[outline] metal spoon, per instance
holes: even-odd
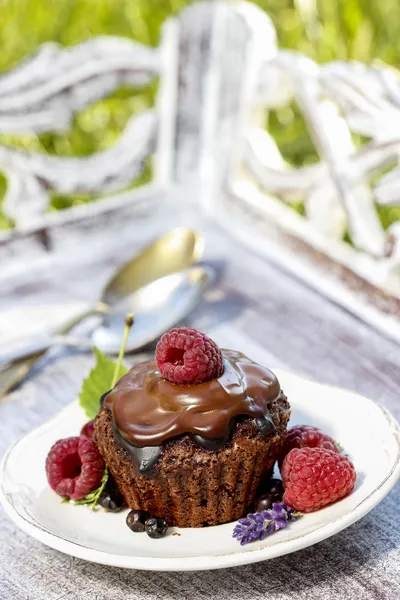
[[[144,286],[118,303],[105,315],[104,323],[94,328],[89,339],[81,339],[64,335],[59,335],[36,342],[35,354],[42,352],[51,345],[70,345],[89,349],[94,345],[106,354],[118,354],[120,348],[126,314],[131,312],[135,314],[135,325],[128,338],[126,346],[126,352],[132,352],[149,344],[159,338],[161,334],[169,329],[182,320],[196,306],[209,283],[213,279],[214,271],[209,267],[199,266],[165,276]],[[0,352],[0,359],[4,358]]]
[[[0,395],[16,386],[27,373],[37,359],[49,348],[52,343],[57,341],[57,336],[67,333],[76,325],[88,316],[112,313],[115,306],[117,312],[127,298],[140,288],[164,275],[185,269],[196,263],[201,257],[203,249],[203,239],[201,235],[188,229],[178,227],[160,238],[118,269],[106,285],[104,289],[100,300],[83,313],[75,317],[55,333],[51,338],[31,340],[25,347],[11,350],[0,355],[0,363],[7,364],[0,374]]]
[[[208,267],[200,266],[172,274],[155,281],[142,288],[119,303],[112,312],[107,315],[105,323],[94,330],[91,337],[92,343],[105,353],[114,354],[119,353],[124,326],[125,315],[129,312],[134,312],[135,316],[134,326],[129,335],[126,347],[126,352],[133,352],[155,341],[166,331],[181,321],[194,309],[213,277],[214,271]]]

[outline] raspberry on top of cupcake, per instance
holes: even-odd
[[[206,335],[193,328],[176,328],[163,335],[156,347],[156,362],[162,376],[173,383],[182,384],[197,384],[213,378],[217,378],[221,376],[224,370],[222,352],[215,342]]]

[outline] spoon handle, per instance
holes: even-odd
[[[68,321],[60,328],[56,331],[54,335],[62,335],[67,333],[71,331],[74,327],[85,319],[91,316],[98,315],[103,315],[109,313],[109,307],[105,302],[99,301],[93,305],[86,310],[73,317]]]
[[[64,335],[87,317],[99,314],[105,314],[108,310],[108,306],[102,302],[98,302],[87,310],[74,317],[66,323],[57,331],[51,336],[44,338],[30,338],[24,345],[9,349],[5,352],[0,352],[0,399],[8,393],[15,389],[26,376],[34,365],[45,353],[49,348],[55,344],[70,344],[75,345],[74,341]]]
[[[31,369],[35,363],[42,354],[37,355],[30,358],[21,360],[21,361],[10,364],[0,371],[0,401],[19,384]]]
[[[68,340],[62,336],[69,332],[78,324],[86,318],[94,315],[107,313],[108,309],[107,305],[100,301],[85,311],[73,317],[59,329],[51,335],[42,337],[34,336],[13,347],[9,347],[5,350],[0,352],[0,365],[6,365],[13,364],[22,360],[30,358],[37,355],[41,355],[51,347],[56,344],[68,343]]]
[[[15,347],[9,347],[5,350],[0,352],[0,365],[5,368],[8,366],[20,363],[35,356],[39,357],[54,344],[54,339],[53,335],[48,337],[38,338],[33,337],[23,341],[23,346],[19,345]]]

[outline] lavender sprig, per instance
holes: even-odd
[[[246,518],[240,519],[234,528],[233,535],[242,545],[259,540],[263,540],[269,535],[280,529],[285,528],[289,521],[294,521],[301,514],[282,502],[272,504],[272,509],[256,513],[248,514]]]

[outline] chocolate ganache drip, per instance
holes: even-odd
[[[223,349],[224,371],[221,377],[194,385],[177,385],[161,377],[155,361],[149,361],[133,367],[102,400],[103,406],[112,411],[114,433],[117,442],[128,451],[138,471],[142,474],[149,473],[157,461],[162,451],[162,444],[179,436],[188,435],[197,443],[207,449],[216,450],[225,445],[238,417],[251,416],[262,435],[268,435],[275,431],[275,427],[267,406],[280,396],[280,386],[278,380],[270,370],[252,361],[241,353]]]

